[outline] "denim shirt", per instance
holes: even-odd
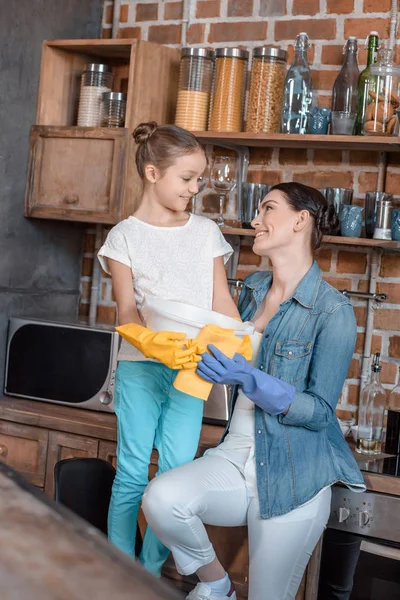
[[[322,489],[340,481],[355,491],[364,491],[365,487],[361,473],[340,429],[335,410],[348,370],[354,349],[356,337],[356,322],[352,307],[347,298],[323,280],[319,266],[315,261],[299,284],[291,298],[281,304],[278,311],[266,325],[256,362],[258,368],[295,386],[294,399],[286,415],[271,416],[255,405],[255,454],[258,492],[261,516],[265,519],[287,513],[311,499]],[[239,310],[243,321],[252,320],[272,284],[272,272],[256,272],[247,277],[239,301]],[[237,386],[232,391],[231,415],[236,401],[237,392]]]

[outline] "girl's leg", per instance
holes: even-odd
[[[216,556],[207,534],[204,524],[223,526],[241,526],[246,524],[248,503],[247,492],[244,480],[239,471],[226,459],[215,456],[207,456],[176,468],[153,479],[144,493],[142,505],[147,521],[155,533],[172,552],[178,571],[182,574],[192,574],[200,568],[213,562]]]
[[[192,461],[196,453],[201,431],[204,401],[176,390],[173,385],[177,372],[164,367],[159,384],[163,392],[164,399],[155,439],[155,446],[159,453],[157,475],[188,462]],[[151,529],[147,526],[140,559],[145,568],[157,576],[161,574],[161,569],[170,551],[160,542]]]
[[[293,600],[296,594],[309,559],[325,527],[329,517],[331,500],[331,492],[330,487],[312,502],[285,515],[265,520],[260,519],[258,498],[252,498],[250,504],[248,512],[248,527],[250,560],[249,575],[249,600]]]
[[[134,553],[138,510],[143,492],[148,482],[148,468],[158,421],[161,411],[161,404],[158,384],[159,364],[142,361],[137,362],[121,361],[118,366],[116,375],[115,400],[115,410],[117,417],[117,471],[113,485],[108,517],[108,532],[110,541],[122,551],[134,558]]]

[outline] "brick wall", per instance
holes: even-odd
[[[388,39],[390,0],[285,0],[191,0],[187,38],[188,45],[213,47],[238,45],[248,48],[265,44],[278,45],[289,50],[289,63],[293,57],[292,43],[297,33],[307,31],[311,39],[312,47],[309,55],[313,73],[313,83],[320,105],[329,106],[332,86],[342,60],[342,50],[345,39],[350,35],[357,35],[360,44],[359,63],[362,69],[366,59],[363,41],[370,30],[377,30],[383,38]],[[354,203],[362,204],[365,192],[376,190],[378,171],[378,153],[304,150],[286,150],[254,149],[251,153],[248,181],[273,184],[282,181],[296,180],[318,188],[327,186],[354,187]],[[384,253],[381,258],[378,281],[378,291],[388,294],[388,300],[376,308],[374,320],[373,352],[380,350],[383,362],[382,379],[385,388],[389,391],[397,381],[397,373],[400,362],[400,254]],[[162,2],[122,0],[118,36],[122,38],[137,38],[176,46],[180,46],[182,6],[180,1]],[[323,247],[317,258],[327,281],[339,289],[367,291],[371,256],[370,249],[332,246]],[[341,399],[341,409],[354,411],[357,407],[360,382],[360,364],[363,348],[367,302],[354,299],[353,304],[357,318],[358,334],[356,349]],[[83,321],[87,317],[95,235],[93,230],[88,230],[85,242],[82,276],[82,298],[80,314]],[[113,301],[110,278],[103,274],[97,321],[114,325],[117,310]],[[238,276],[242,277],[256,269],[263,269],[269,265],[251,252],[251,240],[245,238],[242,243]],[[385,190],[395,194],[400,190],[400,154],[390,155]],[[199,200],[198,208],[205,216],[214,216],[217,209],[217,197],[207,188]],[[103,38],[111,37],[112,1],[105,0],[103,24]],[[227,207],[227,217],[233,220],[237,219],[234,198]]]

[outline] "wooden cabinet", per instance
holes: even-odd
[[[39,487],[43,487],[45,482],[46,459],[48,444],[48,431],[43,429],[26,425],[0,420],[0,460],[11,467],[15,469],[27,478],[30,482]]]
[[[142,185],[135,168],[135,146],[131,133],[139,122],[153,120],[160,124],[173,123],[178,83],[180,50],[144,41],[143,40],[79,40],[45,41],[43,45],[36,124],[31,130],[30,153],[25,204],[25,216],[107,224],[114,224],[133,213],[139,202]],[[101,62],[110,65],[114,74],[113,91],[121,91],[127,95],[125,129],[76,127],[79,100],[80,75],[88,62]]]
[[[61,127],[53,127],[33,126],[31,131],[27,194],[25,216],[112,224],[120,220],[124,212],[129,212],[130,206],[124,207],[132,200],[130,187],[127,183],[127,174],[131,172],[134,162],[133,141],[128,129],[117,130],[101,128]]]

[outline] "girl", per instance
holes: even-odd
[[[122,340],[115,382],[115,410],[117,417],[117,469],[109,511],[109,540],[126,553],[134,557],[135,539],[139,504],[148,481],[148,470],[153,444],[159,452],[158,473],[162,472],[192,460],[197,449],[202,421],[203,401],[176,390],[172,385],[179,368],[195,366],[196,346],[183,349],[183,334],[170,332],[154,333],[146,328],[142,307],[146,295],[183,302],[238,318],[239,314],[229,292],[224,265],[233,251],[214,222],[206,218],[188,214],[185,210],[192,196],[198,192],[197,180],[206,168],[205,153],[198,140],[186,130],[173,126],[159,126],[152,122],[140,124],[132,134],[137,144],[136,166],[143,183],[143,192],[140,206],[134,215],[121,222],[112,229],[98,255],[102,268],[112,276],[113,290],[117,304],[119,325],[136,324],[137,338],[134,346]],[[139,560],[149,571],[158,576],[169,551],[147,527]]]
[[[249,600],[293,600],[310,556],[325,527],[330,513],[331,485],[339,481],[356,491],[365,491],[364,481],[335,417],[335,409],[352,357],[356,336],[356,323],[352,307],[348,299],[324,281],[314,256],[323,236],[337,222],[334,210],[318,190],[296,183],[284,183],[273,187],[261,203],[258,214],[252,224],[256,231],[253,250],[256,255],[270,257],[272,272],[256,272],[247,278],[239,302],[241,317],[253,321],[257,331],[259,348],[255,363],[251,365],[237,355],[232,360],[209,345],[214,355],[204,354],[196,372],[209,382],[235,385],[233,393],[233,412],[224,441],[205,456],[161,476],[150,483],[143,500],[143,508],[148,522],[173,553],[179,572],[186,575],[196,572],[201,582],[188,596],[189,600],[236,600],[236,593],[208,538],[204,524],[224,526],[248,526],[249,546]]]

